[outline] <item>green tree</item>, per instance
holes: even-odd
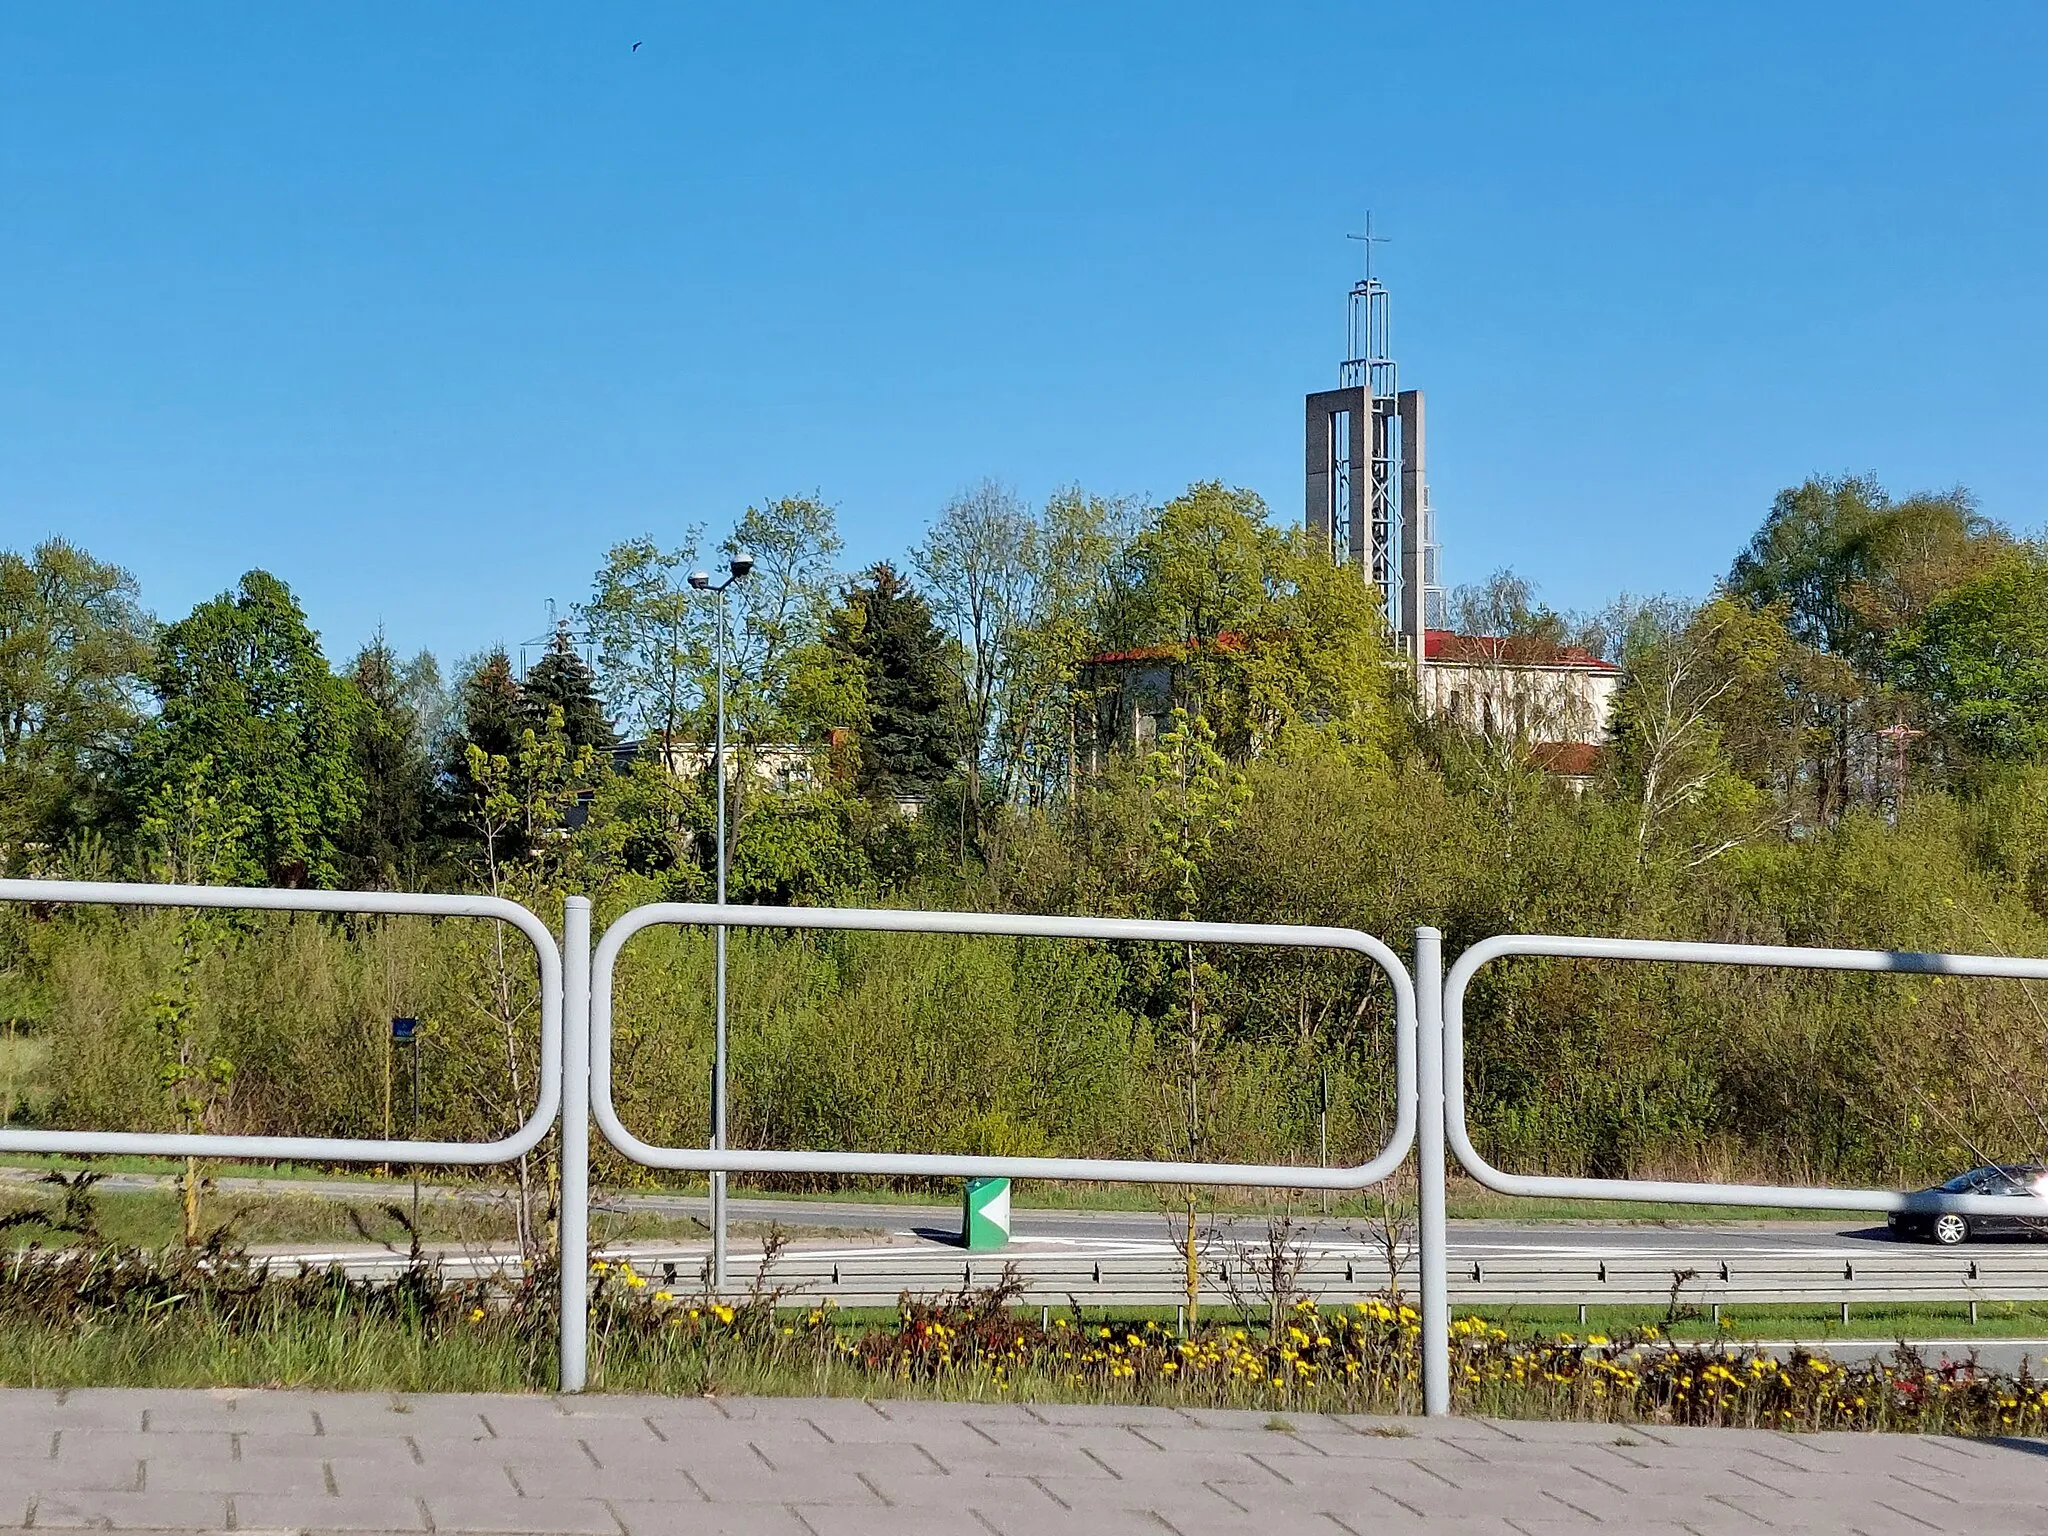
[[[931,794],[958,771],[958,698],[950,683],[945,657],[946,640],[923,597],[885,561],[870,568],[848,588],[826,626],[826,643],[861,680],[868,721],[861,737],[856,789],[870,799]]]
[[[471,775],[473,746],[483,754],[483,760],[510,758],[517,752],[522,734],[533,721],[508,654],[501,645],[465,663],[455,689],[447,730],[439,745],[446,817],[450,826],[469,827],[466,809],[479,792],[479,784]]]
[[[1027,605],[1004,678],[996,735],[998,779],[1005,800],[1047,804],[1063,794],[1071,806],[1079,785],[1078,749],[1082,722],[1090,706],[1078,689],[1080,666],[1100,645],[1101,621],[1116,589],[1116,570],[1135,530],[1131,505],[1068,487],[1054,493],[1040,513],[1027,551],[1029,587]]]
[[[959,756],[966,769],[967,814],[979,832],[985,783],[995,767],[996,737],[1005,684],[1015,674],[1029,605],[1038,529],[1027,507],[1014,493],[990,479],[951,500],[913,555],[926,588],[934,594],[934,614],[951,630],[954,643],[944,653],[960,708],[955,715],[960,728]]]
[[[1740,678],[1720,661],[1724,630],[1750,615],[1722,598],[1706,613],[1674,599],[1644,601],[1612,625],[1622,673],[1613,708],[1610,760],[1617,787],[1633,802],[1638,860],[1646,865],[1657,851],[1674,850],[1692,868],[1732,851],[1773,824],[1766,795],[1734,771],[1717,722],[1716,709],[1737,686]]]
[[[411,878],[430,855],[436,796],[429,721],[424,716],[423,701],[438,693],[438,668],[431,654],[423,651],[409,662],[402,660],[380,634],[357,654],[345,674],[357,693],[353,736],[354,770],[363,788],[359,815],[342,840],[343,872],[351,886],[395,886]]]
[[[234,591],[209,601],[163,632],[152,676],[160,713],[140,755],[141,781],[149,807],[186,799],[196,790],[224,807],[224,814],[246,816],[248,832],[224,873],[236,882],[326,886],[336,882],[342,840],[359,814],[363,791],[352,744],[357,708],[352,688],[331,673],[302,611],[285,584],[264,571],[251,571]]]
[[[703,599],[688,586],[687,576],[697,563],[700,529],[692,528],[683,546],[665,551],[649,536],[612,545],[596,578],[591,599],[576,610],[599,652],[599,672],[607,699],[644,739],[674,746],[701,697],[700,681],[710,664],[710,615]]]
[[[773,904],[826,904],[863,885],[870,871],[855,829],[862,814],[859,803],[829,788],[769,797],[751,811],[735,839],[730,870],[733,896],[737,901]]]
[[[836,563],[842,548],[833,507],[814,497],[783,497],[748,507],[720,551],[727,557],[744,552],[756,562],[750,575],[727,592],[730,614],[727,687],[729,722],[742,742],[815,742],[833,728],[860,724],[858,690],[849,691],[824,641]],[[709,697],[708,654],[699,694]]]
[[[598,695],[595,673],[576,650],[566,622],[558,625],[541,660],[530,669],[521,687],[523,705],[531,723],[544,729],[551,709],[560,712],[566,737],[573,748],[590,748],[595,755],[607,759],[618,742]]]
[[[120,769],[137,727],[151,653],[151,623],[141,608],[134,578],[62,539],[49,539],[26,556],[0,550],[0,872],[14,872],[30,845],[57,843],[84,829],[106,826],[115,816]]]
[[[1389,702],[1392,657],[1376,591],[1351,568],[1334,565],[1298,530],[1284,533],[1267,522],[1265,505],[1255,494],[1201,483],[1161,507],[1132,543],[1126,578],[1109,602],[1103,630],[1116,644],[1161,647],[1178,653],[1175,704],[1210,723],[1219,749],[1234,762],[1313,737],[1317,750],[1331,743],[1377,755],[1392,723]]]
[[[1989,569],[1938,598],[1916,623],[1893,640],[1890,660],[1901,684],[1926,701],[1941,737],[1969,755],[2005,762],[2048,758],[2048,555],[2034,548],[2009,551]]]
[[[1961,490],[1894,501],[1873,478],[1816,478],[1779,493],[1764,524],[1730,569],[1727,593],[1756,609],[1777,611],[1791,638],[1816,656],[1838,659],[1849,672],[1826,674],[1824,687],[1804,702],[1813,724],[1814,749],[1806,769],[1818,822],[1831,823],[1877,775],[1875,729],[1894,720],[1899,704],[1883,696],[1891,638],[1914,624],[1943,593],[1970,579],[2010,548],[2009,536],[1978,513],[1969,495]]]

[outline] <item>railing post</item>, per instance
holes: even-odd
[[[1444,985],[1440,930],[1426,926],[1416,929],[1414,956],[1418,1032],[1417,1059],[1418,1242],[1422,1332],[1421,1337],[1424,1414],[1444,1417],[1450,1413],[1450,1370],[1446,1203],[1446,1125],[1443,1008]]]
[[[563,936],[563,1075],[561,1109],[560,1202],[558,1229],[560,1236],[560,1391],[582,1392],[587,1378],[590,1051],[591,1029],[590,995],[591,905],[585,896],[566,897]]]

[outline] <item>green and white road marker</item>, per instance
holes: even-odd
[[[963,1190],[963,1244],[970,1251],[1004,1248],[1009,1241],[1011,1221],[1010,1181],[1006,1178],[979,1178],[966,1181]]]

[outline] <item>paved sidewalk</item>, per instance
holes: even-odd
[[[0,1526],[160,1531],[571,1533],[575,1536],[843,1536],[956,1532],[979,1536],[1087,1536],[1091,1533],[1433,1532],[1533,1536],[1603,1530],[1654,1536],[1760,1531],[2033,1533],[2048,1530],[2048,1442],[1690,1430],[1463,1420],[1441,1423],[1171,1410],[784,1399],[460,1397],[241,1391],[0,1391]]]

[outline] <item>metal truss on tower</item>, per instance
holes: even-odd
[[[1349,291],[1346,347],[1338,388],[1306,397],[1307,526],[1336,562],[1353,565],[1379,589],[1389,623],[1412,658],[1421,659],[1425,631],[1441,606],[1436,544],[1424,467],[1423,394],[1401,390],[1389,340],[1389,291],[1373,272],[1372,249],[1386,238],[1373,233],[1369,216],[1365,233],[1354,237],[1366,245],[1366,273]]]

